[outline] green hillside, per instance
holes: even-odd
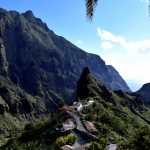
[[[150,108],[144,105],[142,100],[138,97],[134,96],[134,94],[124,93],[121,91],[111,91],[107,89],[104,85],[96,81],[96,80],[91,74],[88,68],[85,68],[77,84],[77,89],[76,94],[77,100],[83,104],[83,108],[81,112],[75,114],[80,117],[82,122],[89,121],[93,123],[98,131],[97,137],[101,139],[99,141],[95,141],[92,145],[97,145],[99,148],[105,140],[111,143],[116,143],[119,150],[127,149],[132,150],[130,149],[137,150],[137,142],[145,143],[140,145],[146,149],[150,148],[148,144],[150,140],[149,140]],[[52,148],[56,149],[59,148],[59,144],[64,145],[68,142],[65,142],[69,135],[68,133],[64,135],[60,130],[62,124],[66,119],[72,117],[67,113],[63,113],[58,111],[51,115],[48,120],[36,125],[30,125],[26,127],[24,131],[23,131],[16,137],[10,137],[13,139],[13,143],[10,139],[5,148],[13,145],[15,150],[15,144],[20,148],[26,147],[27,145],[31,146],[36,147],[31,149],[35,149],[41,145],[44,147]],[[87,105],[87,101],[93,101],[92,104]]]

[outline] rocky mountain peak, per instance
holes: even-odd
[[[22,14],[29,22],[37,25],[47,31],[49,30],[46,24],[44,23],[43,22],[40,18],[36,18],[31,10],[30,10],[26,11],[26,12]]]
[[[7,11],[5,9],[1,8],[0,9],[0,14],[3,13],[7,13]]]
[[[0,19],[5,16],[9,15],[9,14],[5,9],[1,8],[0,9]]]
[[[83,71],[80,78],[79,79],[77,83],[76,97],[77,101],[79,99],[86,99],[87,97],[91,97],[99,95],[103,98],[105,98],[109,100],[111,99],[111,92],[102,84],[95,79],[90,72],[91,71],[87,68],[89,67],[85,67],[83,70]]]
[[[141,89],[145,89],[150,90],[150,83],[145,83],[142,87]]]
[[[30,10],[26,11],[26,12],[22,14],[27,20],[33,23],[36,23],[36,19],[32,11]]]
[[[30,18],[34,17],[34,15],[32,11],[30,10],[29,10],[24,13],[22,14],[25,16]]]
[[[147,103],[150,104],[150,83],[147,83],[145,84],[137,91],[135,93],[140,95],[140,97],[141,95],[144,100],[146,104]]]

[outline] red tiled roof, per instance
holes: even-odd
[[[97,132],[98,131],[95,127],[93,123],[88,121],[85,121],[84,124],[88,131],[91,132]]]

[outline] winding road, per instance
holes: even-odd
[[[76,114],[72,113],[69,114],[75,119],[76,125],[78,130],[86,132],[86,130],[83,125],[80,119]]]
[[[86,132],[87,132],[82,123],[80,119],[80,117],[75,114],[71,112],[69,114],[73,117],[76,123],[76,128],[81,131]],[[76,147],[80,146],[85,142],[79,135],[75,135],[79,138],[76,139],[78,139],[78,143],[77,141],[76,144],[73,146]],[[115,144],[109,144],[111,145],[107,146],[108,150],[116,150],[117,149],[117,145]]]

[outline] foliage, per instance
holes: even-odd
[[[98,140],[100,141],[93,141],[88,149],[87,147],[86,150],[104,150],[106,147],[108,143],[108,139],[106,137],[102,137]]]
[[[101,118],[103,116],[104,112],[104,107],[102,106],[103,105],[97,102],[95,102],[91,105],[85,106],[82,111],[84,114],[88,114],[86,117],[87,120],[92,120],[90,121],[94,120],[94,115],[96,115],[96,121],[98,121],[100,117]]]
[[[99,122],[94,124],[96,125],[96,126],[99,131],[102,135],[108,135],[106,134],[110,133],[110,131],[111,131],[109,126],[105,124],[103,124]]]
[[[90,19],[91,20],[94,14],[94,10],[98,2],[98,0],[86,0],[86,11],[88,19]]]
[[[88,106],[84,106],[82,110],[82,113],[86,114],[91,113],[92,113],[92,106],[90,105]]]
[[[58,131],[55,129],[58,128],[62,126],[62,120],[66,118],[68,116],[64,115],[66,114],[60,113],[55,112],[55,114],[50,116],[50,118],[46,120],[42,121],[39,123],[34,125],[30,123],[25,126],[25,130],[21,133],[15,138],[12,136],[5,145],[3,145],[0,149],[7,149],[7,148],[12,150],[19,149],[28,149],[31,147],[30,149],[33,149],[33,150],[38,149],[37,147],[46,147],[44,146],[51,147],[52,150],[53,144],[58,137],[63,135]],[[70,136],[68,139],[68,142],[71,143],[73,142],[73,137]],[[32,148],[33,147],[35,147],[37,148]]]
[[[150,128],[148,126],[144,126],[146,127],[143,127],[139,129],[138,130],[138,131],[133,134],[129,139],[122,142],[120,144],[118,148],[118,150],[149,150],[150,148]]]
[[[105,137],[101,137],[99,140],[99,144],[101,145],[103,149],[107,146],[108,142],[108,139]]]
[[[76,136],[74,134],[70,134],[66,137],[68,138],[67,144],[72,145],[74,144],[76,140]]]
[[[26,124],[24,129],[27,131],[28,130],[32,130],[34,127],[35,126],[31,123],[27,123],[29,124]]]
[[[104,150],[103,146],[97,142],[94,141],[94,143],[93,141],[88,149],[89,150]]]
[[[55,143],[56,147],[60,147],[66,144],[67,142],[67,137],[62,137],[64,136],[57,138],[56,142]]]
[[[99,117],[102,117],[104,113],[104,107],[99,103],[95,103],[97,102],[93,103],[93,108],[96,115],[96,121],[100,120],[99,119]]]
[[[55,146],[59,148],[60,147],[67,144],[71,145],[75,143],[76,139],[76,136],[72,134],[67,135],[69,136],[62,136],[58,138],[57,139],[55,142]]]

